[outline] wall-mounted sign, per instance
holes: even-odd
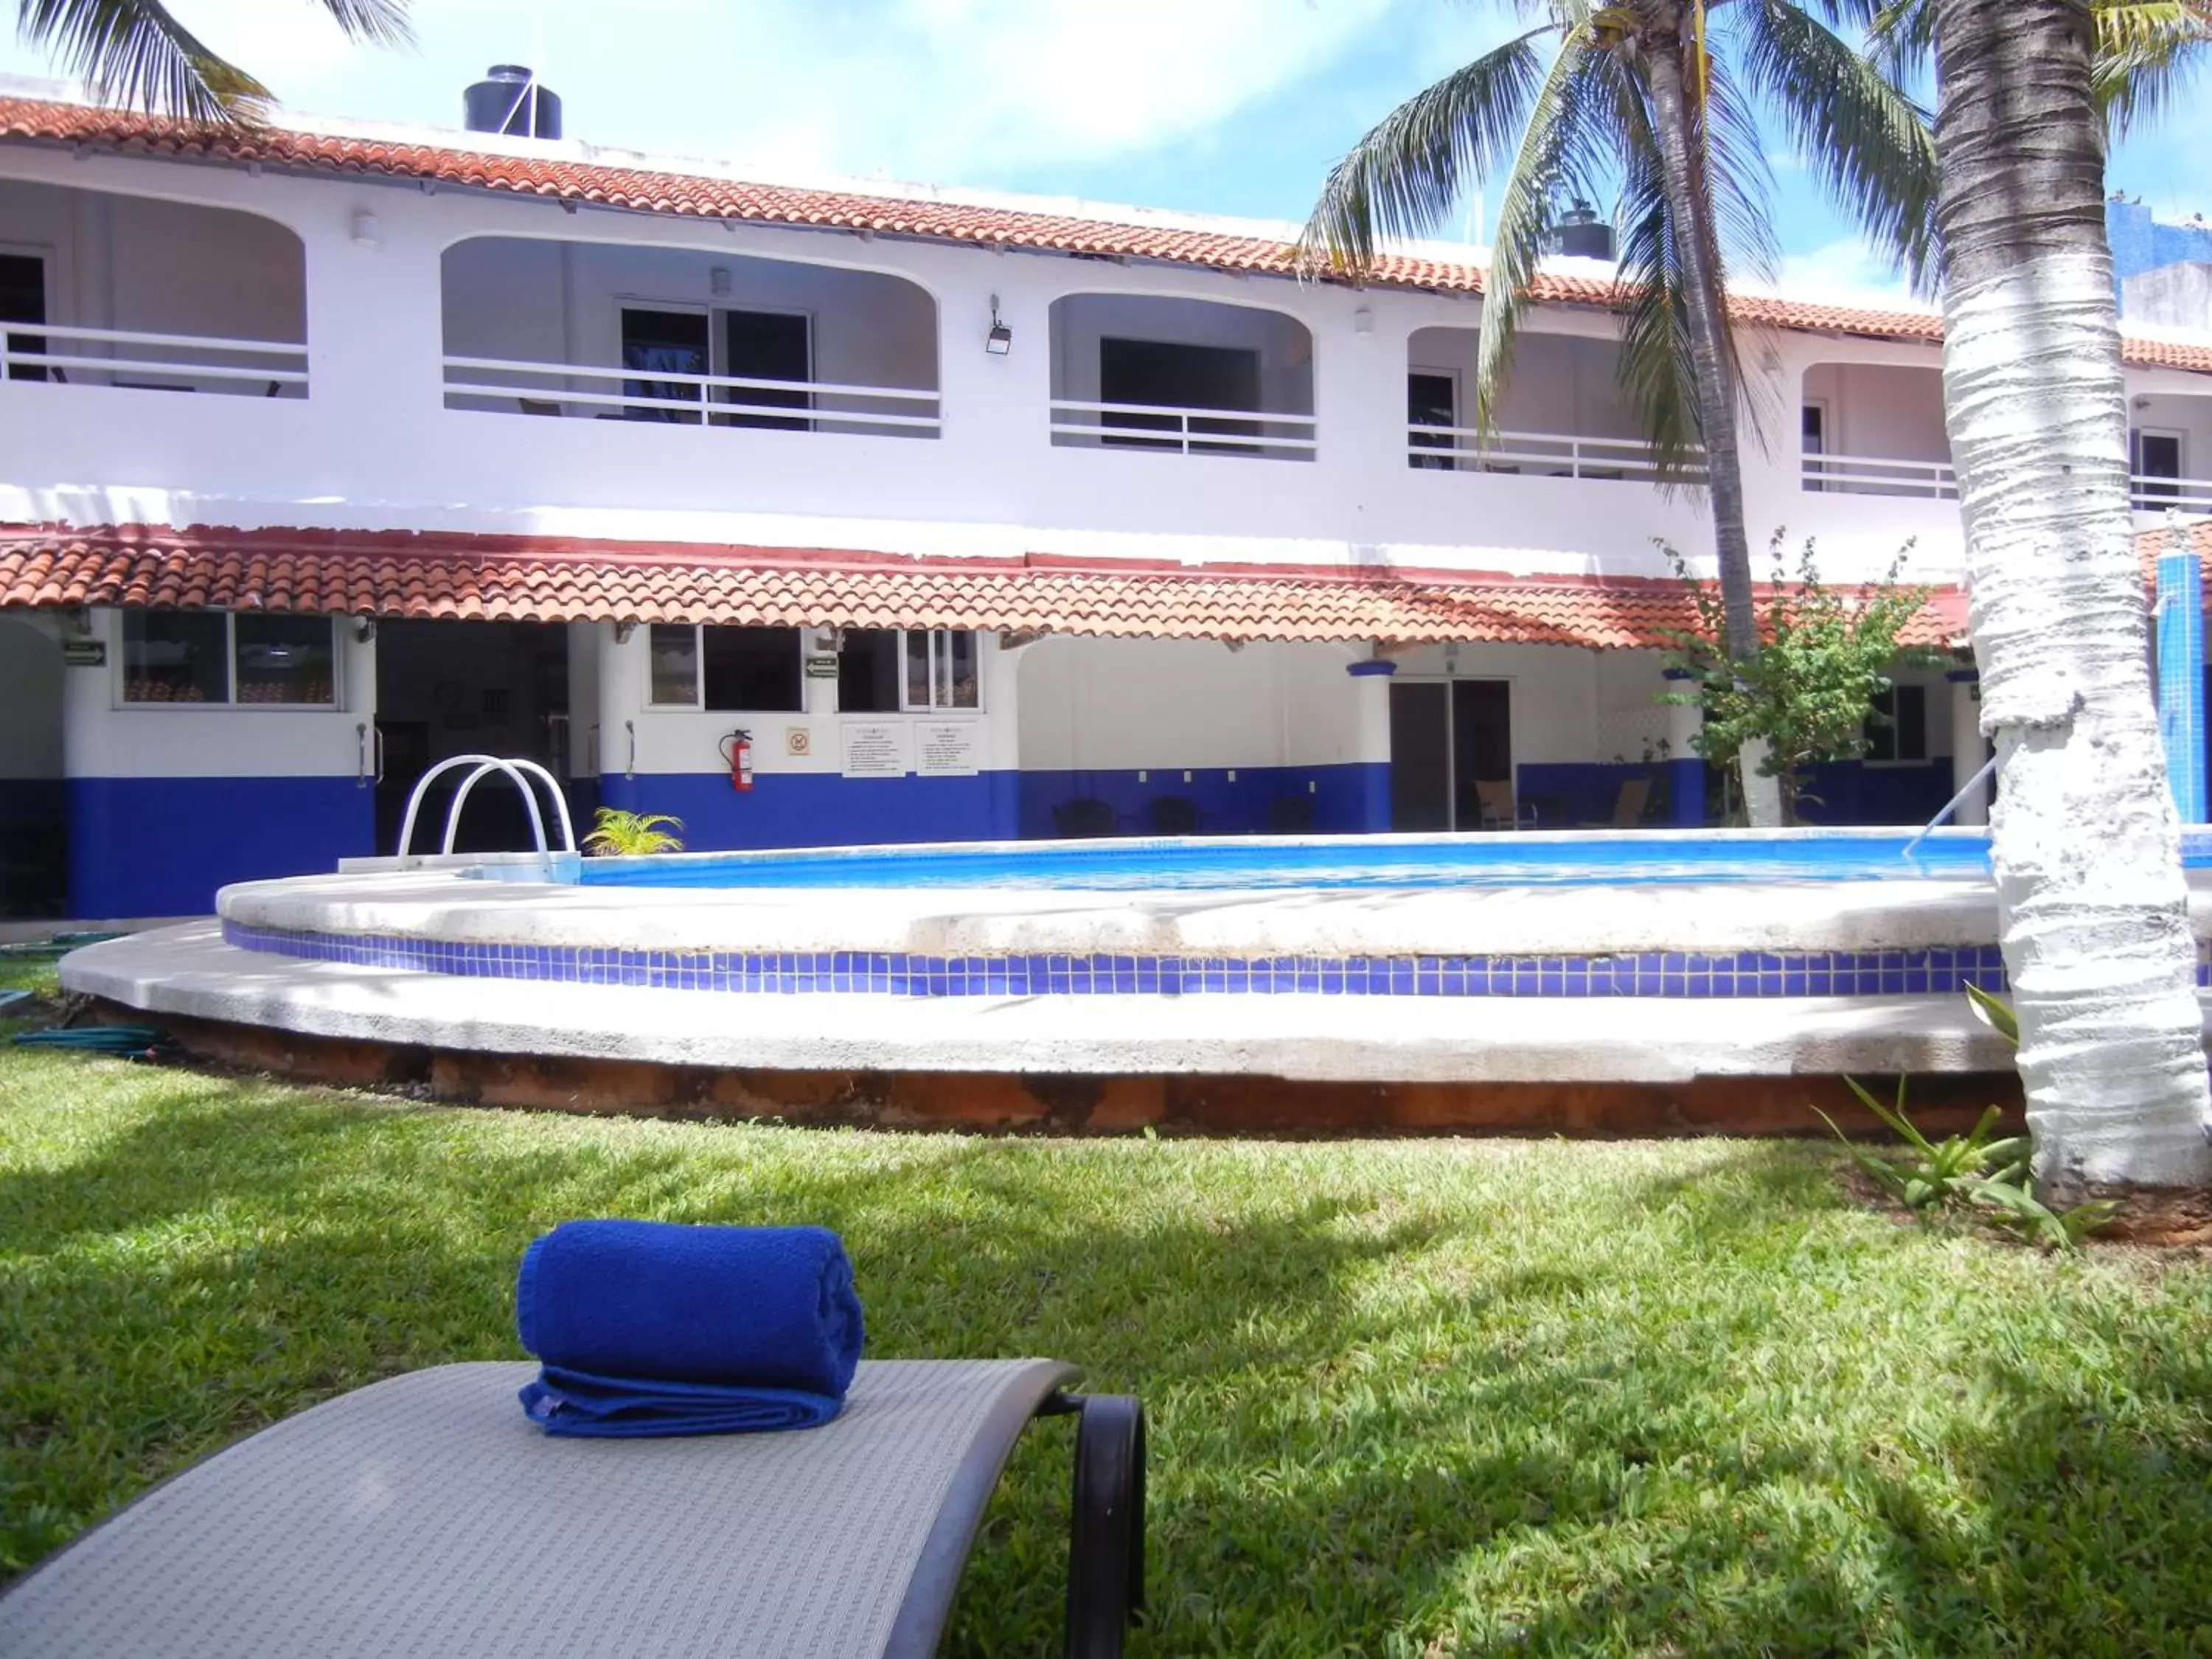
[[[106,660],[106,644],[104,641],[87,639],[66,639],[60,643],[64,665],[70,666],[99,667],[105,665]]]
[[[910,769],[908,731],[902,722],[849,722],[842,725],[842,772],[848,777],[903,777]]]
[[[981,748],[981,723],[972,720],[915,723],[916,770],[920,775],[940,776],[973,775],[978,773]]]
[[[791,726],[785,729],[786,754],[793,757],[806,757],[811,754],[811,733],[810,728],[803,726]]]
[[[839,659],[833,655],[808,655],[805,659],[805,675],[810,678],[836,678],[839,672]]]

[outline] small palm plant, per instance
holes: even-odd
[[[682,839],[660,826],[682,830],[682,820],[665,814],[645,814],[607,807],[598,808],[593,830],[583,839],[585,851],[598,856],[640,856],[682,851]]]

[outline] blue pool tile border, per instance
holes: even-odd
[[[237,948],[300,958],[471,977],[765,994],[884,994],[908,998],[1319,994],[1323,996],[1566,999],[1672,998],[1686,1000],[1959,994],[1970,984],[2002,994],[2007,984],[2001,953],[1994,945],[1904,950],[1621,953],[1618,955],[1505,955],[1231,957],[1052,953],[957,956],[837,951],[774,952],[631,950],[591,946],[469,943],[254,927],[225,921],[224,939]],[[2197,983],[2212,985],[2212,957],[2198,945]]]

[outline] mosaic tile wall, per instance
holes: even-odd
[[[2000,993],[2007,981],[1996,946],[1857,951],[1657,953],[1612,956],[1496,956],[1224,958],[1120,955],[927,956],[908,954],[691,952],[445,943],[374,935],[327,934],[253,928],[226,921],[225,939],[242,949],[319,960],[467,976],[755,994],[878,994],[914,998],[1091,995],[1322,994],[1350,996],[1736,998],[1960,994],[1969,982]],[[2212,983],[2206,945],[2199,944],[2198,984]]]

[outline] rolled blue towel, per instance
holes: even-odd
[[[604,1220],[566,1223],[533,1242],[525,1255],[517,1281],[517,1328],[524,1346],[541,1360],[541,1376],[520,1392],[525,1410],[554,1435],[634,1436],[744,1431],[817,1426],[839,1413],[862,1350],[863,1324],[848,1259],[836,1234],[820,1228],[742,1228]]]

